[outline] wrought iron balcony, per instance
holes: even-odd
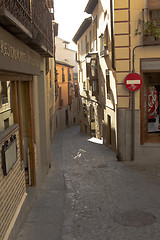
[[[143,9],[143,19],[141,22],[139,19],[139,24],[141,23],[143,24],[142,28],[143,36],[143,44],[146,45],[160,45],[160,19],[158,18],[154,18],[154,12],[147,8],[145,9]]]
[[[100,51],[100,55],[101,57],[105,57],[109,56],[109,52],[107,48],[106,50],[104,47],[104,49]]]
[[[0,0],[0,25],[4,28],[22,41],[36,51],[41,55],[45,57],[50,57],[53,55],[53,51],[52,28],[52,18],[44,0],[39,1],[35,0],[29,1],[31,0]]]

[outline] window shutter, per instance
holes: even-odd
[[[158,0],[149,0],[149,10],[152,10],[150,11],[155,10],[159,10],[160,8],[160,1]]]

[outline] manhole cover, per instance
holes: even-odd
[[[155,221],[155,217],[151,214],[146,212],[135,210],[130,210],[118,215],[114,218],[115,221],[121,225],[131,227],[139,227],[147,225],[150,225],[154,223]]]

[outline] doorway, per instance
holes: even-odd
[[[8,128],[17,124],[19,128],[20,150],[20,156],[21,160],[24,164],[25,171],[26,175],[26,185],[34,186],[35,182],[35,141],[34,121],[33,98],[33,88],[32,83],[33,85],[32,77],[31,75],[15,74],[9,74],[5,73],[4,75],[0,74],[0,121],[1,119],[0,131],[3,131]]]
[[[19,112],[21,113],[20,123],[21,121],[20,128],[21,136],[23,144],[22,146],[23,150],[23,159],[25,171],[26,181],[26,186],[33,186],[35,183],[35,157],[34,150],[35,146],[34,121],[33,105],[32,90],[32,82],[26,81],[22,81],[19,87],[19,91],[18,100],[20,104],[19,108]]]
[[[68,109],[66,109],[65,112],[65,114],[66,126],[68,126]]]

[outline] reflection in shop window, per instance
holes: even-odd
[[[8,94],[7,87],[7,83],[8,82],[5,81],[1,82],[1,90],[2,104],[4,104],[8,102]]]
[[[12,103],[13,99],[13,93],[12,95],[13,90],[11,86],[11,82],[7,81],[0,81],[0,132],[4,130],[14,124],[13,115]]]
[[[158,78],[156,77],[159,75],[151,73],[153,74],[151,75],[150,73],[149,80],[147,86],[147,100],[148,118],[148,133],[159,133],[160,131],[160,83]]]

